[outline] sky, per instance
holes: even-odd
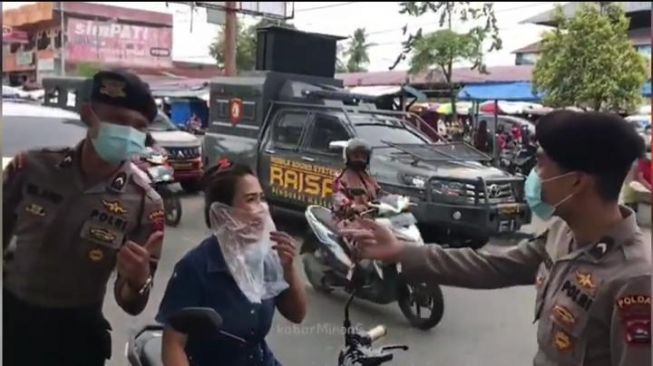
[[[399,2],[303,2],[295,4],[294,17],[291,21],[298,29],[313,32],[331,34],[347,37],[351,35],[356,28],[365,28],[369,36],[368,41],[375,45],[369,49],[370,63],[367,67],[369,71],[387,71],[401,51],[401,43],[408,35],[402,35],[402,27],[408,24],[408,32],[414,32],[422,26],[425,33],[438,30],[438,19],[428,15],[417,18],[398,13]],[[167,7],[165,2],[121,2],[120,6],[130,8],[171,13],[174,19],[173,52],[173,59],[177,61],[188,61],[210,63],[215,62],[208,54],[208,47],[219,31],[219,26],[206,23],[206,9],[196,9],[191,18],[191,7],[181,4],[169,4]],[[553,8],[554,2],[496,2],[494,6],[503,46],[502,50],[486,54],[485,61],[488,66],[513,65],[515,57],[512,51],[538,41],[546,27],[529,24],[519,24],[525,19]],[[31,2],[2,2],[3,9],[11,9]],[[246,24],[256,22],[256,18],[246,15],[241,17]],[[102,4],[118,6],[117,2],[94,2]],[[407,65],[404,61],[397,69],[406,69]],[[454,25],[454,30],[465,31],[457,25]],[[344,40],[345,45],[350,41]]]

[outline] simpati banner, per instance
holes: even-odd
[[[139,26],[114,22],[98,21],[69,18],[67,29],[66,60],[72,62],[84,62],[116,65],[126,67],[172,68],[172,28],[166,27],[159,27]]]

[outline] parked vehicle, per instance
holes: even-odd
[[[379,261],[363,260],[359,266],[360,273],[365,279],[363,286],[358,291],[358,296],[369,301],[381,304],[387,304],[397,301],[402,312],[412,325],[420,329],[429,329],[438,324],[442,317],[444,309],[443,296],[439,286],[428,286],[424,283],[420,284],[409,284],[402,278],[400,265],[394,264],[384,264]],[[328,293],[337,288],[348,290],[349,276],[354,265],[350,246],[339,235],[332,211],[324,207],[315,205],[308,207],[305,215],[311,229],[311,234],[305,241],[302,248],[304,270],[309,281],[316,290]],[[373,218],[377,222],[390,228],[399,239],[417,245],[425,245],[416,226],[416,218],[408,211],[410,204],[408,197],[393,195],[382,197],[379,202],[370,204],[371,208],[365,215]],[[424,318],[421,314],[428,314]]]
[[[358,365],[371,366],[377,366],[393,360],[393,354],[389,351],[398,350],[408,351],[408,346],[400,345],[386,346],[376,349],[372,349],[372,344],[385,336],[387,332],[386,328],[380,325],[368,331],[359,330],[352,326],[349,317],[349,308],[354,298],[352,294],[345,307],[345,345],[338,356],[338,366],[354,366]],[[229,336],[230,334],[222,330],[223,319],[213,308],[199,307],[182,309],[170,318],[170,324],[175,330],[195,339],[210,339],[218,334]],[[150,324],[132,333],[125,347],[127,358],[130,366],[157,366],[162,365],[162,335],[164,328],[162,324]],[[245,341],[236,337],[231,336],[236,341]]]
[[[201,158],[201,142],[196,136],[188,132],[180,130],[177,126],[173,124],[165,114],[160,111],[155,120],[149,127],[149,132],[157,143],[167,151],[169,161],[174,170],[174,177],[175,181],[179,182],[185,191],[191,193],[195,192],[199,189],[199,185],[203,172],[203,166]]]
[[[330,206],[331,185],[342,169],[342,147],[347,140],[356,137],[365,139],[374,149],[370,165],[371,173],[386,191],[407,196],[417,205],[413,211],[427,240],[458,246],[481,247],[494,235],[517,235],[521,225],[530,222],[530,212],[523,198],[523,178],[514,176],[486,164],[491,158],[462,142],[434,143],[424,134],[414,129],[407,119],[419,117],[405,113],[378,110],[371,101],[341,89],[341,81],[335,79],[268,72],[259,72],[246,77],[214,79],[211,85],[211,124],[204,138],[202,157],[205,166],[213,166],[223,158],[247,164],[258,173],[272,209],[295,213],[303,212],[311,204]]]
[[[57,108],[16,101],[3,101],[2,112],[2,148],[3,158],[2,164],[3,170],[13,157],[22,151],[56,146],[67,147],[73,147],[86,137],[87,129],[77,113]]]
[[[167,156],[148,147],[146,151],[141,159],[146,163],[145,170],[152,182],[152,185],[163,200],[166,224],[170,226],[178,226],[181,220],[182,214],[182,207],[179,195],[181,189],[174,179],[174,169],[167,163]]]

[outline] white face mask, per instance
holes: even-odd
[[[209,216],[212,230],[218,241],[226,263],[237,285],[250,302],[259,303],[263,300],[275,297],[289,286],[284,279],[280,260],[277,252],[273,250],[270,235],[276,228],[266,205],[258,212],[250,213],[216,202],[211,205]]]

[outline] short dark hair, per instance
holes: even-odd
[[[215,166],[206,171],[201,181],[204,190],[205,206],[205,220],[207,227],[210,227],[209,211],[212,203],[219,202],[231,206],[235,197],[236,188],[241,178],[248,175],[256,176],[249,166],[236,163],[224,163]]]
[[[602,199],[610,202],[617,201],[624,181],[634,161],[644,154],[644,141],[632,125],[616,114],[599,112],[578,112],[567,110],[561,110],[552,112],[542,117],[536,127],[536,135],[540,145],[549,157],[561,166],[565,171],[580,171],[588,173],[596,177],[597,181],[597,192]]]

